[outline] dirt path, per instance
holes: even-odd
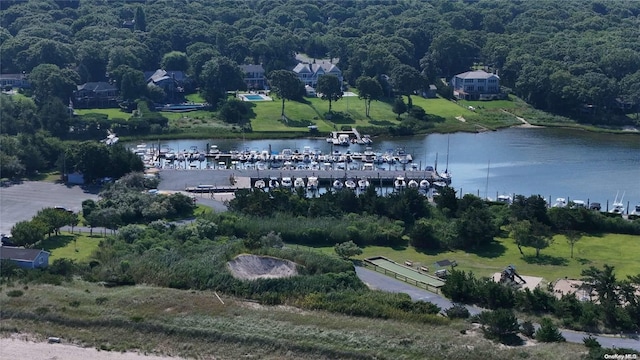
[[[507,114],[509,114],[513,116],[522,123],[522,124],[517,127],[528,128],[538,128],[542,126],[534,125],[530,124],[527,120],[523,118],[509,112],[503,109],[501,109],[501,111]]]

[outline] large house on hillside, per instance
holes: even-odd
[[[240,69],[242,70],[244,74],[243,79],[246,85],[248,90],[265,90],[266,86],[265,70],[261,64],[253,65],[255,64],[250,64],[246,65],[240,65]]]
[[[23,73],[17,73],[15,74],[0,74],[0,86],[3,90],[7,87],[16,88],[30,88],[30,84],[27,79],[27,75]]]
[[[119,93],[117,87],[107,82],[89,82],[84,84],[78,85],[76,90],[73,94],[73,104],[76,108],[109,107],[116,106]]]
[[[148,71],[144,72],[145,79],[149,87],[158,87],[162,89],[166,95],[166,99],[165,100],[173,102],[180,100],[184,95],[185,92],[191,84],[189,77],[182,71],[176,71],[160,69],[154,71]]]
[[[318,63],[298,63],[293,69],[293,70],[304,84],[314,88],[316,88],[319,77],[323,75],[332,75],[337,76],[341,83],[343,82],[343,78],[341,70],[333,63],[326,61],[322,61]]]
[[[470,71],[456,75],[451,80],[451,86],[453,89],[453,93],[456,98],[466,100],[491,100],[504,98],[505,96],[500,89],[500,79],[498,75],[480,70]]]

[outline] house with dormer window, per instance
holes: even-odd
[[[328,61],[322,61],[317,63],[299,63],[293,68],[293,72],[297,74],[300,79],[304,84],[314,88],[316,88],[319,77],[323,75],[332,75],[337,76],[341,83],[343,82],[343,76],[341,70],[334,64]]]
[[[261,64],[249,64],[247,65],[241,65],[239,66],[243,73],[243,79],[246,85],[248,90],[265,90],[266,86],[265,70]]]
[[[466,100],[486,100],[501,99],[506,97],[506,94],[502,93],[500,89],[500,79],[498,75],[479,70],[462,73],[454,76],[451,80],[450,84],[453,90],[453,94],[457,99]]]

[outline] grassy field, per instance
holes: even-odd
[[[84,115],[92,113],[101,114],[107,115],[109,119],[119,118],[122,119],[128,119],[133,115],[130,113],[124,112],[119,108],[98,108],[94,109],[76,109],[73,111],[79,115]]]
[[[431,271],[435,270],[435,262],[443,259],[456,260],[459,270],[473,271],[478,276],[492,276],[494,272],[499,272],[508,265],[514,265],[520,274],[525,275],[543,277],[547,283],[563,277],[580,278],[581,270],[593,266],[601,268],[605,263],[615,266],[617,277],[622,280],[628,275],[635,275],[640,274],[640,262],[637,255],[640,251],[640,241],[637,236],[613,234],[609,234],[602,236],[585,236],[576,243],[574,249],[574,258],[570,259],[570,247],[563,235],[556,236],[552,245],[548,248],[542,250],[539,258],[535,258],[535,249],[529,248],[523,248],[524,258],[519,252],[517,247],[512,239],[499,239],[493,244],[482,251],[474,252],[454,251],[432,252],[420,252],[412,247],[397,249],[388,247],[374,246],[364,247],[362,255],[356,258],[361,259],[374,256],[383,256],[400,263],[410,259],[415,264],[429,267]],[[333,247],[313,248],[313,250],[329,253],[334,253]]]
[[[523,358],[544,359],[579,359],[585,347],[575,344],[538,344],[534,346],[518,347],[499,346],[483,338],[471,324],[459,321],[443,326],[386,320],[377,320],[339,315],[324,312],[306,311],[286,306],[268,307],[222,295],[222,303],[213,292],[176,290],[143,286],[108,288],[97,284],[76,281],[60,286],[31,284],[27,287],[2,287],[0,295],[2,314],[1,336],[17,332],[34,334],[43,341],[54,334],[65,342],[111,351],[137,350],[141,352],[196,358],[325,359],[519,359]],[[12,290],[20,290],[24,295],[11,298],[5,294]]]
[[[87,234],[80,234],[62,233],[61,235],[53,236],[49,239],[44,240],[41,247],[45,250],[51,252],[50,258],[50,262],[61,258],[65,258],[81,262],[89,260],[92,254],[98,247],[99,243],[103,238],[102,236],[96,235],[91,236]]]

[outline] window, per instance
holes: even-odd
[[[489,79],[488,81],[489,83],[493,83],[493,84],[497,83],[497,79]]]
[[[479,92],[483,92],[484,90],[484,86],[478,86],[478,90]]]
[[[473,83],[474,79],[464,79],[464,82],[467,83]]]
[[[471,92],[475,90],[475,87],[473,86],[466,86],[465,89],[465,91]]]
[[[478,78],[477,83],[482,84],[484,84],[486,81],[486,79],[479,79]]]

